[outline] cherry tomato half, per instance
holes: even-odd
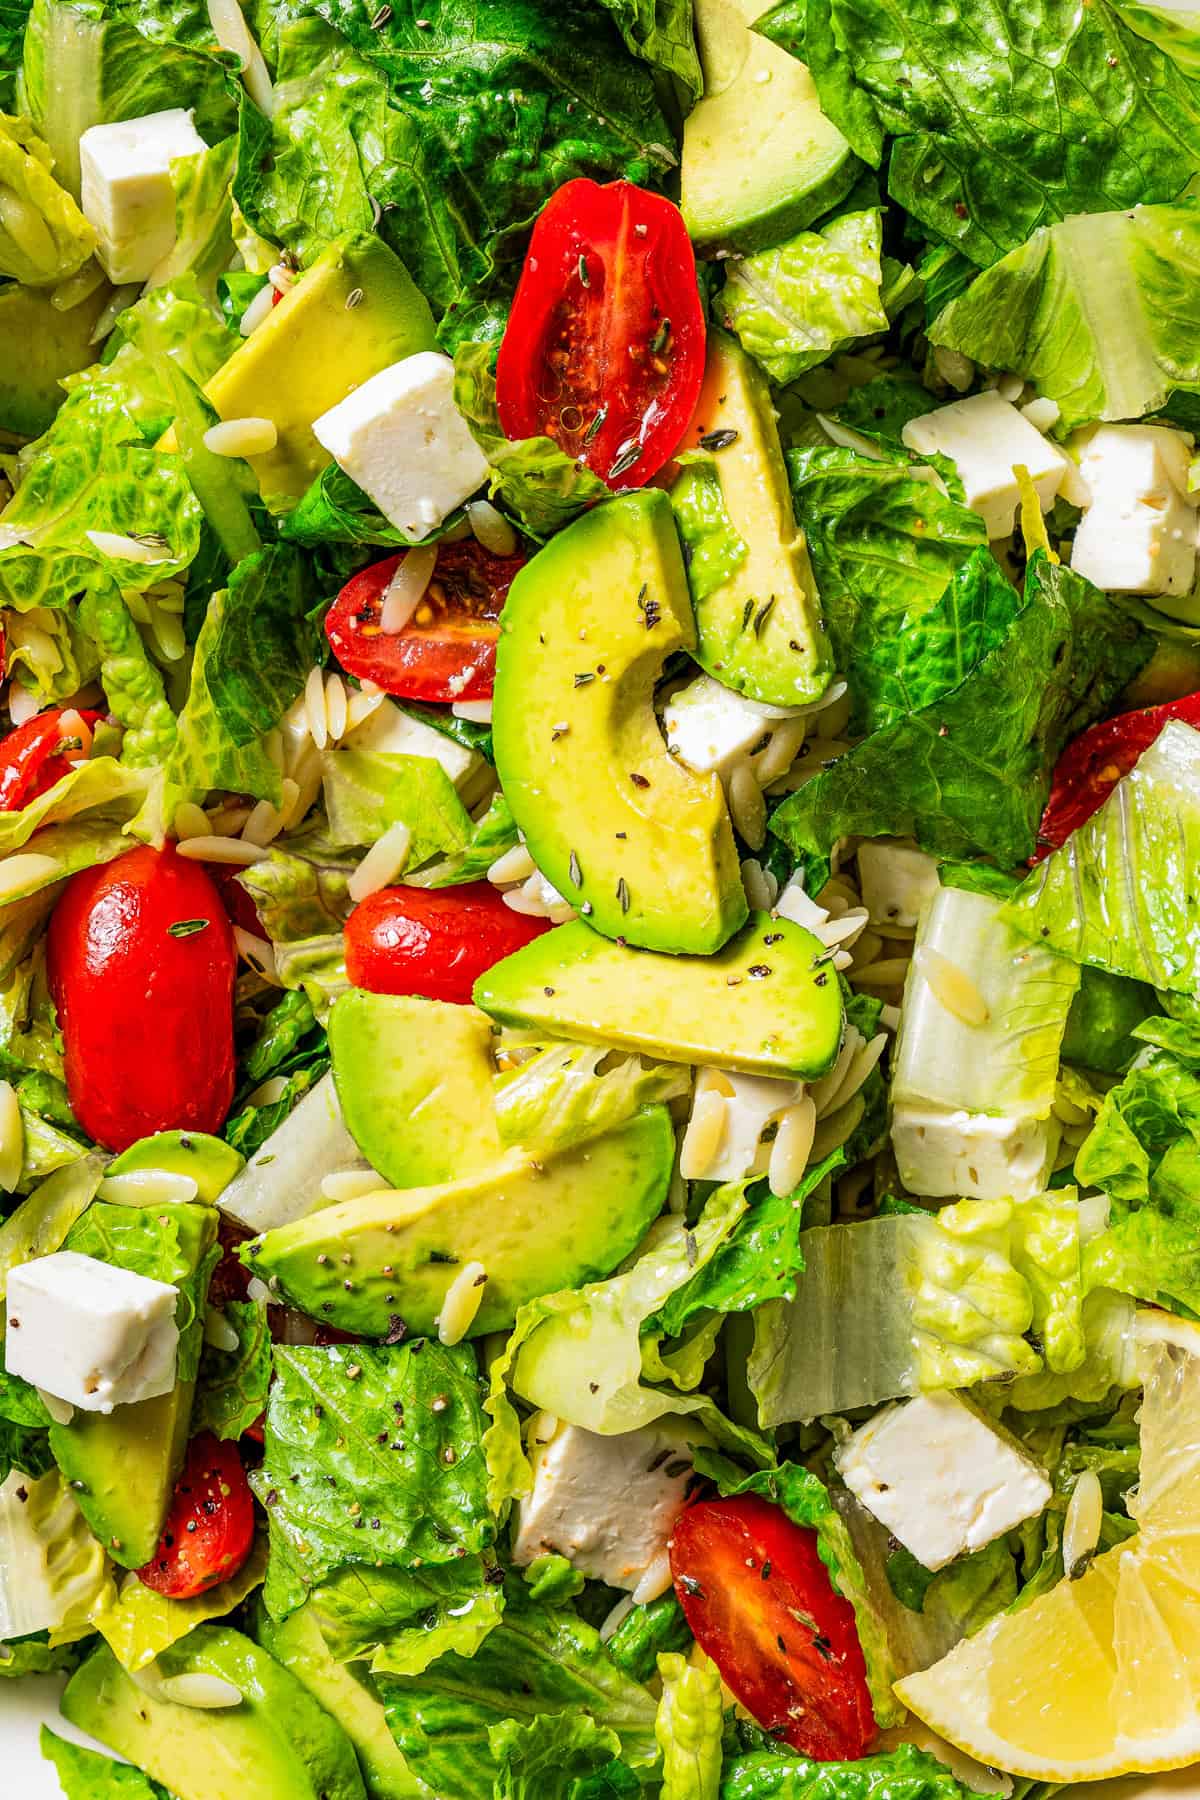
[[[851,1603],[835,1592],[817,1550],[817,1534],[794,1525],[781,1509],[754,1495],[701,1502],[686,1510],[675,1524],[670,1549],[674,1587],[695,1639],[716,1664],[727,1686],[761,1726],[806,1756],[825,1761],[861,1758],[876,1729]]]
[[[236,959],[233,935],[218,892],[204,869],[169,846],[160,851],[141,846],[102,866],[71,877],[51,917],[47,947],[49,983],[65,1045],[65,1074],[71,1106],[89,1136],[118,1152],[140,1138],[171,1127],[216,1133],[222,1126],[234,1092],[233,996]]]
[[[430,584],[410,623],[399,633],[384,633],[380,623],[384,593],[402,558],[398,554],[362,571],[346,584],[328,613],[325,628],[331,646],[343,668],[356,677],[371,680],[390,694],[410,699],[444,703],[492,697],[500,612],[511,583],[526,560],[519,555],[496,557],[471,538],[460,542],[440,544]]]
[[[498,357],[496,398],[501,424],[510,439],[544,434],[614,488],[643,486],[669,459],[685,433],[699,397],[705,357],[705,325],[690,242],[678,207],[623,180],[605,186],[577,178],[555,192],[536,222]]]
[[[144,1585],[171,1599],[190,1599],[231,1578],[246,1561],[255,1539],[254,1501],[236,1445],[205,1432],[191,1439],[155,1556],[136,1573]]]
[[[103,715],[98,712],[56,708],[37,715],[8,733],[0,743],[0,812],[17,811],[49,789],[75,766],[69,752],[64,753],[60,747],[65,743],[79,745],[78,731],[62,725],[65,716],[81,721],[91,730]]]
[[[381,890],[364,901],[352,912],[345,928],[346,966],[352,984],[376,993],[410,995],[463,1004],[470,1003],[475,979],[549,928],[549,921],[518,914],[506,906],[497,890],[485,881],[442,890],[426,890],[403,886]]]
[[[1055,767],[1050,795],[1039,828],[1036,862],[1058,847],[1099,809],[1119,779],[1127,774],[1169,720],[1175,719],[1200,728],[1200,691],[1163,704],[1128,712],[1098,723],[1085,730],[1068,745]]]

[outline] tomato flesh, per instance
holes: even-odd
[[[1039,828],[1036,862],[1060,846],[1099,809],[1116,784],[1131,769],[1170,719],[1200,728],[1200,691],[1159,705],[1128,712],[1090,726],[1069,744],[1055,767],[1050,794]]]
[[[418,996],[462,1004],[470,1003],[474,983],[484,972],[549,928],[549,921],[517,914],[505,905],[498,891],[485,881],[434,891],[401,886],[382,890],[363,901],[350,916],[345,929],[346,965],[350,980],[356,986],[376,993]]]
[[[0,743],[0,812],[17,811],[48,790],[75,766],[70,754],[61,752],[60,746],[78,736],[62,724],[67,709],[55,708],[37,715],[7,734]],[[91,730],[102,716],[98,711],[73,711]]]
[[[716,1664],[726,1685],[763,1728],[804,1755],[824,1762],[862,1757],[876,1730],[853,1608],[835,1591],[817,1550],[817,1533],[794,1525],[781,1509],[754,1495],[700,1502],[685,1511],[675,1524],[670,1551],[675,1590],[696,1640]]]
[[[403,557],[395,555],[358,573],[341,591],[326,617],[326,637],[343,668],[361,680],[369,680],[396,697],[440,703],[486,699],[492,696],[501,609],[512,582],[525,560],[521,555],[495,556],[473,540],[439,544],[436,564],[428,588],[409,624],[399,633],[384,633],[381,621],[384,594]]]
[[[180,1600],[194,1597],[231,1578],[247,1560],[255,1537],[254,1501],[236,1444],[205,1433],[191,1439],[156,1553],[137,1573],[142,1584],[167,1597]]]
[[[142,1137],[170,1128],[218,1133],[234,1093],[233,999],[236,957],[232,931],[217,890],[204,869],[168,845],[161,851],[139,846],[104,866],[80,872],[67,882],[51,918],[47,942],[47,972],[65,1048],[65,1076],[71,1104],[81,1125],[96,1141],[117,1152]],[[204,919],[204,928],[175,936],[171,927]]]
[[[501,424],[510,439],[544,434],[612,487],[641,487],[666,463],[682,439],[698,400],[704,367],[705,327],[691,246],[678,207],[623,180],[605,186],[579,178],[557,190],[537,220],[498,357],[496,398]]]

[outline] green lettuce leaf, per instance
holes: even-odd
[[[448,858],[439,860],[419,869],[405,869],[404,884],[420,887],[440,888],[483,879],[490,865],[518,843],[517,828],[505,796],[498,790],[491,800],[485,813],[472,822],[470,838],[465,847]]]
[[[66,1481],[56,1468],[34,1481],[14,1469],[0,1487],[0,1642],[48,1630],[56,1642],[71,1642],[91,1632],[90,1619],[113,1590],[106,1554],[88,1527]]]
[[[0,114],[0,180],[6,189],[5,220],[0,222],[0,274],[34,286],[58,283],[78,270],[93,252],[96,235],[71,196],[51,174],[52,161],[48,147],[33,131],[28,120]]]
[[[881,300],[881,211],[874,209],[840,216],[821,229],[805,231],[775,247],[730,262],[716,309],[723,325],[738,336],[745,350],[758,360],[775,383],[786,384],[860,338],[888,330],[888,319]]]
[[[8,1273],[18,1265],[59,1250],[73,1227],[89,1205],[103,1176],[105,1158],[100,1154],[79,1155],[75,1162],[55,1172],[20,1203],[0,1227],[0,1299],[6,1291]]]
[[[40,1734],[40,1745],[43,1756],[52,1763],[67,1800],[169,1800],[167,1789],[131,1764],[119,1762],[62,1738],[43,1725]]]
[[[16,82],[21,60],[22,42],[31,0],[4,0],[0,7],[0,107],[11,108],[15,103]]]
[[[409,859],[415,866],[437,855],[451,855],[463,849],[471,838],[471,822],[449,776],[433,758],[342,748],[329,748],[322,755],[322,778],[330,841],[339,848],[370,847],[394,824],[405,823],[411,835]]]
[[[305,991],[318,1014],[323,1017],[333,997],[348,984],[344,959],[343,925],[352,908],[346,885],[358,859],[331,846],[323,837],[312,835],[289,840],[286,850],[273,845],[270,857],[248,868],[237,878],[255,903],[264,930],[273,947],[278,978],[283,987]]]
[[[221,1315],[238,1336],[238,1349],[226,1352],[205,1341],[201,1354],[192,1419],[192,1434],[207,1430],[220,1439],[238,1439],[265,1410],[272,1369],[272,1343],[266,1307],[252,1302],[225,1301]]]
[[[930,331],[933,342],[959,351],[991,367],[1018,372],[1061,409],[1058,430],[1065,432],[1095,420],[1137,419],[1164,406],[1173,393],[1200,394],[1200,305],[1196,298],[1200,273],[1200,204],[1189,201],[1078,216],[1039,230],[981,275],[939,314]]]
[[[1128,1296],[1104,1287],[1094,1287],[1083,1299],[1082,1314],[1085,1354],[1080,1367],[1068,1372],[1045,1371],[1019,1378],[1005,1389],[1005,1403],[1019,1413],[1043,1414],[1049,1409],[1078,1403],[1089,1407],[1104,1401],[1116,1390],[1128,1390],[1139,1385],[1135,1338],[1135,1307]],[[1083,1246],[1084,1278],[1091,1279],[1090,1245]]]
[[[933,235],[987,267],[1038,229],[1067,217],[1177,199],[1200,167],[1200,88],[1160,49],[1131,30],[1110,0],[1069,12],[1050,4],[1019,8],[1015,0],[982,0],[950,20],[927,0],[915,6],[884,0],[813,0],[777,8],[762,25],[767,35],[809,64],[823,108],[864,158],[878,164],[885,135],[894,138],[888,168],[889,195]]]
[[[673,78],[690,101],[699,99],[704,91],[704,79],[694,38],[691,0],[600,0],[616,24],[628,49],[635,55]]]
[[[676,459],[684,465],[670,492],[693,600],[698,605],[729,580],[746,560],[748,546],[737,532],[726,508],[720,478],[713,457],[701,452],[685,452]]]
[[[205,1300],[212,1271],[221,1254],[216,1244],[197,1255],[197,1246],[210,1231],[215,1235],[212,1211],[190,1203],[162,1202],[152,1208],[136,1208],[95,1200],[72,1226],[65,1241],[65,1248],[177,1287],[176,1321],[179,1332],[176,1378],[183,1383],[195,1379],[200,1357]]]
[[[158,358],[158,370],[173,401],[175,439],[190,482],[204,512],[208,538],[215,541],[229,568],[261,549],[261,541],[251,514],[251,502],[258,494],[257,482],[249,465],[240,459],[217,455],[204,443],[207,432],[219,417],[198,384],[176,358],[164,354]],[[199,554],[189,573],[189,588],[201,571],[203,555]],[[215,581],[206,581],[203,601],[205,608]],[[191,624],[185,598],[185,629]],[[221,569],[220,581],[225,579],[226,569]]]
[[[902,368],[880,375],[853,389],[837,409],[836,415],[838,422],[883,446],[902,448],[902,432],[906,424],[934,409],[937,403],[936,397],[914,373]],[[972,276],[975,271],[967,264]]]
[[[555,1041],[496,1078],[494,1095],[497,1124],[503,1143],[520,1145],[541,1156],[574,1147],[625,1123],[644,1106],[680,1097],[690,1091],[691,1075],[677,1064],[644,1067],[639,1056],[623,1056],[602,1073],[597,1066],[610,1055],[604,1048]]]
[[[237,137],[233,134],[205,152],[171,161],[170,175],[175,194],[176,244],[150,276],[148,286],[152,289],[190,273],[201,293],[214,305],[217,298],[217,279],[230,264],[234,251],[232,227],[232,182],[236,163]]]
[[[800,855],[821,860],[841,835],[913,837],[926,852],[955,857],[983,854],[1008,868],[1032,856],[1054,764],[1066,740],[1110,708],[1123,687],[1144,664],[1150,651],[1149,636],[1087,582],[1038,553],[1029,564],[1024,602],[1003,641],[986,653],[955,689],[867,738],[785,800],[772,816],[770,828]]]
[[[314,549],[330,544],[389,549],[406,548],[416,541],[387,521],[358,485],[335,463],[330,463],[315,479],[295,507],[282,518],[279,525],[280,536],[290,543]]]
[[[935,1620],[951,1644],[973,1634],[999,1612],[1007,1610],[1017,1596],[1017,1574],[1014,1556],[1003,1536],[978,1551],[962,1556],[936,1573],[927,1570],[902,1546],[887,1556],[887,1577],[897,1598],[907,1608]]]
[[[10,1472],[15,1469],[28,1476],[36,1478],[46,1474],[53,1466],[53,1457],[49,1447],[47,1432],[43,1429],[18,1424],[0,1417],[0,1482],[6,1479]]]
[[[721,1678],[714,1664],[707,1659],[698,1667],[676,1652],[659,1656],[658,1671],[663,1684],[656,1722],[656,1735],[663,1758],[663,1783],[661,1800],[718,1800],[722,1759],[723,1705]]]
[[[309,1606],[332,1656],[339,1662],[366,1661],[372,1672],[416,1676],[449,1651],[469,1658],[498,1623],[505,1605],[499,1566],[477,1554],[438,1564],[425,1564],[416,1559],[414,1567],[347,1565],[311,1590]]]
[[[21,1640],[0,1644],[0,1679],[18,1679],[26,1675],[68,1673],[76,1667],[81,1657],[80,1643],[51,1647],[46,1634],[36,1634]]]
[[[972,1793],[933,1755],[906,1742],[889,1751],[848,1763],[813,1762],[806,1759],[780,1756],[775,1750],[737,1757],[727,1763],[720,1788],[720,1800],[966,1800]]]
[[[224,1617],[242,1603],[263,1581],[267,1558],[265,1540],[259,1538],[244,1564],[233,1577],[189,1599],[169,1598],[142,1584],[132,1572],[124,1577],[119,1594],[114,1592],[106,1605],[94,1611],[92,1621],[123,1668],[135,1672],[149,1666],[161,1652],[185,1637],[197,1624]]]
[[[155,767],[167,758],[176,738],[176,720],[166,698],[162,673],[149,657],[120,588],[110,581],[98,582],[80,598],[79,623],[96,645],[108,712],[124,729],[121,753],[122,761],[131,768]]]
[[[621,1745],[615,1732],[598,1726],[589,1714],[572,1715],[544,1713],[523,1725],[510,1718],[489,1727],[488,1744],[499,1767],[493,1790],[494,1800],[577,1800],[579,1778],[598,1771],[615,1760]]]
[[[686,1619],[672,1589],[651,1603],[632,1605],[608,1640],[609,1653],[617,1666],[636,1680],[649,1681],[656,1673],[658,1655],[688,1650],[693,1641]]]

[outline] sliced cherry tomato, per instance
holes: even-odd
[[[506,906],[497,890],[485,881],[442,890],[426,890],[403,886],[381,890],[362,902],[350,916],[345,928],[346,966],[352,984],[376,993],[411,995],[463,1004],[470,1003],[474,983],[481,974],[549,928],[549,921],[518,914]]]
[[[1038,861],[1058,847],[1099,809],[1119,779],[1127,774],[1169,720],[1176,719],[1200,728],[1200,691],[1166,703],[1122,714],[1089,727],[1069,744],[1055,767],[1050,795],[1038,831],[1039,848],[1033,860]]]
[[[78,733],[61,725],[68,710],[92,729],[103,715],[98,712],[56,708],[37,715],[9,733],[0,742],[0,812],[17,811],[51,787],[75,766],[69,755],[60,749],[64,743],[79,742]]]
[[[150,1561],[136,1572],[142,1584],[167,1597],[180,1600],[195,1597],[235,1575],[249,1556],[255,1533],[254,1502],[235,1442],[219,1440],[206,1431],[191,1440],[157,1549]]]
[[[390,694],[410,699],[446,703],[492,697],[500,612],[511,584],[525,560],[522,556],[494,556],[473,539],[440,544],[430,584],[410,623],[400,633],[383,633],[381,619],[384,593],[402,558],[395,555],[360,572],[343,588],[327,615],[325,630],[341,666],[358,678],[371,680]]]
[[[214,884],[199,863],[183,859],[170,844],[161,851],[139,846],[104,866],[78,873],[68,881],[52,916],[48,936],[48,977],[64,1039],[66,1080],[73,1111],[88,1134],[109,1149],[120,1150],[140,1138],[171,1127],[216,1133],[222,1126],[234,1092],[233,998],[236,956],[231,927]]]
[[[794,1525],[780,1508],[754,1496],[700,1502],[684,1512],[675,1524],[670,1551],[675,1590],[696,1640],[716,1664],[725,1683],[761,1726],[806,1756],[829,1761],[862,1757],[876,1730],[853,1608],[834,1588],[818,1553],[816,1533]]]
[[[699,397],[705,357],[705,326],[693,254],[680,211],[673,203],[623,180],[605,186],[578,178],[558,189],[538,217],[498,357],[496,398],[501,424],[510,439],[544,434],[612,487],[641,487],[667,462],[683,437]]]

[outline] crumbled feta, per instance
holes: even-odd
[[[534,1477],[532,1491],[520,1501],[512,1558],[521,1567],[548,1553],[563,1554],[582,1574],[650,1599],[647,1588],[657,1582],[659,1593],[668,1585],[667,1544],[676,1519],[682,1509],[693,1472],[688,1443],[699,1440],[697,1430],[669,1420],[626,1433],[606,1437],[541,1415],[532,1423],[531,1446]]]
[[[752,700],[731,690],[704,673],[671,696],[664,709],[663,721],[667,743],[672,754],[697,774],[718,773],[726,786],[738,766],[747,765],[753,770],[756,759],[775,747],[775,739],[785,736],[794,741],[793,756],[802,744],[806,728],[803,717],[792,711]],[[772,753],[771,766],[778,771],[781,759]]]
[[[1044,511],[1052,505],[1067,473],[1069,459],[995,390],[988,390],[939,408],[907,423],[901,432],[904,444],[921,455],[943,454],[953,460],[964,489],[966,505],[982,516],[989,539],[1002,539],[1011,535],[1020,503],[1020,490],[1013,470],[1016,465],[1026,466]]]
[[[420,757],[436,761],[460,792],[479,771],[482,761],[478,753],[460,744],[421,720],[406,713],[390,699],[384,699],[369,716],[342,739],[343,748],[380,754]]]
[[[174,1387],[179,1334],[175,1320],[178,1288],[76,1252],[62,1251],[13,1268],[8,1278],[5,1353],[7,1370],[80,1411],[110,1413],[116,1405],[133,1403],[169,1392]]]
[[[1189,593],[1195,577],[1198,497],[1188,494],[1189,438],[1170,428],[1146,425],[1102,425],[1082,444],[1079,471],[1090,492],[1090,502],[1076,532],[1070,566],[1106,591],[1150,595],[1171,595]]]
[[[435,529],[486,481],[490,467],[454,401],[453,361],[438,352],[424,350],[379,371],[312,424],[319,442],[377,505],[392,525],[412,538],[422,538]]]
[[[939,890],[936,859],[901,841],[881,839],[860,844],[858,851],[858,871],[860,892],[872,924],[907,929],[915,927],[922,909]]]
[[[724,1102],[723,1128],[713,1155],[704,1169],[693,1172],[692,1178],[716,1181],[734,1181],[766,1170],[770,1146],[761,1142],[764,1130],[804,1095],[804,1082],[744,1074],[726,1070],[702,1068],[697,1072],[694,1103],[713,1090],[722,1095]]]
[[[175,159],[203,154],[207,146],[194,127],[192,111],[176,108],[117,122],[93,126],[80,137],[81,209],[98,234],[97,257],[114,285],[146,281],[176,243],[176,203],[169,165]]]
[[[977,1113],[943,1108],[896,1105],[891,1124],[892,1147],[901,1181],[908,1192],[932,1198],[956,1196],[984,1199],[1025,1199],[1045,1190],[1062,1130],[1053,1116],[1041,1119]]]
[[[965,1552],[977,1550],[1045,1508],[1053,1491],[1044,1473],[1013,1440],[1002,1434],[953,1393],[937,1392],[887,1406],[847,1439],[836,1453],[836,1464],[849,1491],[926,1569],[937,1570]]]

